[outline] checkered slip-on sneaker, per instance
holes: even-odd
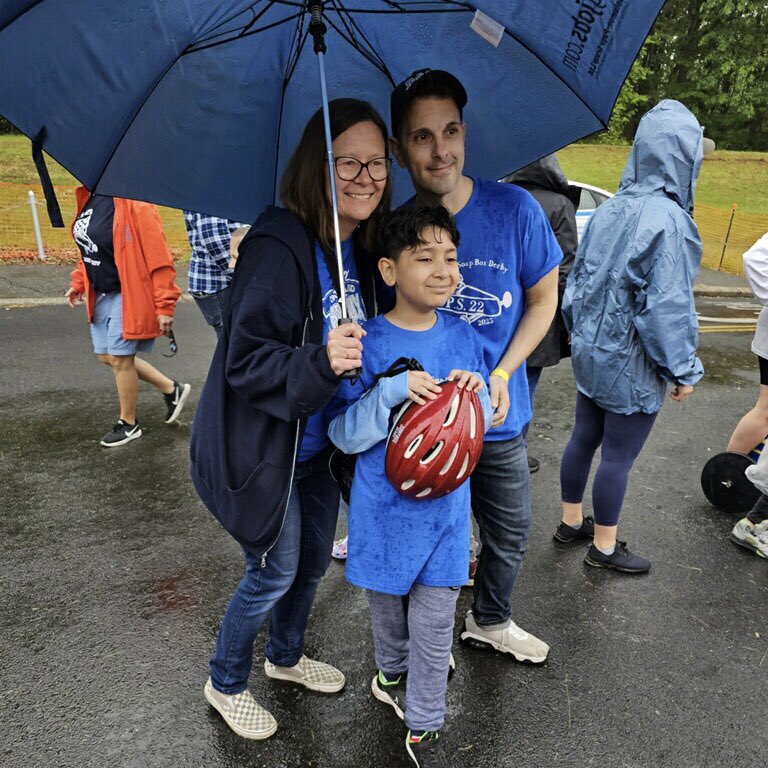
[[[224,694],[214,689],[210,677],[206,683],[204,689],[205,698],[221,715],[226,723],[235,733],[244,738],[258,740],[267,739],[277,731],[277,722],[269,712],[256,702],[252,695],[247,689],[239,694],[231,695]]]
[[[300,684],[311,690],[323,693],[335,693],[341,691],[346,681],[343,673],[331,665],[302,656],[298,663],[292,667],[283,667],[275,665],[266,659],[264,666],[266,675],[271,678]]]

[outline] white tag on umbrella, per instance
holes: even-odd
[[[477,10],[470,25],[471,29],[495,47],[498,47],[502,39],[505,30],[504,26],[479,10]]]

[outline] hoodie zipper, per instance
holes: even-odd
[[[260,567],[263,569],[266,565],[267,556],[274,547],[279,539],[282,532],[287,514],[288,506],[290,503],[293,486],[293,482],[298,451],[300,428],[301,421],[297,419],[297,423],[291,473],[289,481],[289,491],[278,535],[262,555]],[[300,346],[303,347],[306,339],[306,333],[309,321],[313,316],[310,308],[309,317],[305,318]]]
[[[267,556],[274,547],[279,539],[283,529],[289,503],[291,498],[296,461],[298,453],[298,447],[300,431],[300,419],[297,423],[291,474],[289,482],[289,492],[278,535],[272,543],[262,555],[260,566],[263,569],[266,565]],[[376,285],[375,276],[371,275],[371,279],[373,294],[374,316],[378,315],[378,306],[376,294]],[[310,307],[308,318],[305,319],[304,325],[302,333],[301,346],[304,346],[306,338],[306,333],[309,320],[314,318]]]

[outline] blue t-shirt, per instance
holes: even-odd
[[[468,481],[451,493],[433,500],[414,500],[398,494],[385,475],[386,439],[358,454],[350,500],[348,552],[345,575],[352,584],[377,591],[397,595],[407,594],[414,583],[438,587],[451,587],[465,584],[468,569],[470,524],[470,489]],[[364,324],[365,331],[362,376],[355,385],[343,380],[338,397],[348,403],[356,401],[373,386],[373,375],[386,371],[399,357],[416,358],[428,373],[437,379],[445,379],[453,368],[478,372],[487,380],[482,348],[478,337],[466,323],[448,315],[437,313],[437,321],[431,329],[419,332],[400,329],[381,315]]]
[[[442,311],[461,317],[476,330],[482,341],[487,368],[490,372],[497,366],[514,336],[525,308],[525,292],[560,263],[562,255],[550,224],[541,207],[528,192],[512,184],[473,179],[474,188],[469,201],[455,217],[461,239],[458,251],[461,279],[457,289]],[[486,433],[486,440],[507,440],[519,435],[532,416],[525,369],[523,364],[509,379],[510,408],[504,424]]]
[[[342,314],[341,305],[320,245],[315,248],[322,302],[324,324],[323,333],[323,344],[327,341],[328,332],[337,326]],[[347,310],[351,319],[361,325],[366,319],[366,312],[353,256],[353,240],[342,241],[342,252],[346,290]],[[308,418],[298,454],[298,462],[307,461],[325,448],[329,443],[327,433],[329,421],[326,408]]]

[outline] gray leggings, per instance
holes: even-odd
[[[452,643],[456,604],[460,588],[432,587],[414,584],[406,598],[367,590],[371,609],[376,663],[378,669],[388,676],[395,676],[407,672],[405,724],[411,730],[437,731],[442,728],[445,720],[447,680]]]

